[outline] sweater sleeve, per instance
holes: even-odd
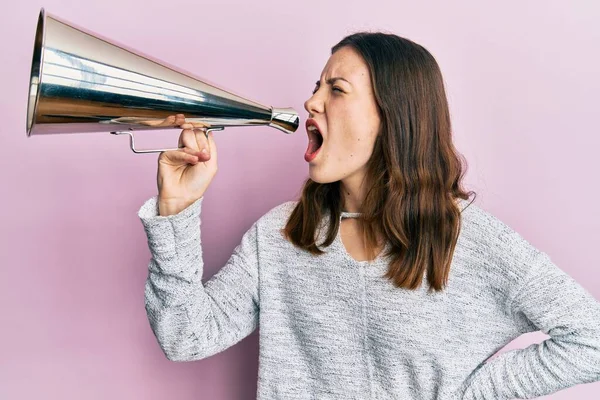
[[[533,344],[523,349],[517,349],[505,352],[490,360],[479,365],[468,378],[462,400],[528,399],[547,395],[580,384],[600,381],[600,303],[570,276],[553,263],[547,254],[536,249],[514,232],[517,239],[510,243],[517,246],[511,250],[515,265],[511,265],[525,271],[516,287],[510,289],[507,305],[507,312],[522,333],[540,330],[551,337],[538,344]]]
[[[246,232],[226,264],[208,282],[202,283],[203,267],[200,227],[200,214],[203,197],[198,200],[176,215],[160,216],[157,210],[157,196],[144,202],[138,213],[145,230],[151,255],[148,274],[145,285],[145,307],[151,328],[167,358],[173,361],[192,361],[208,357],[224,350],[240,341],[254,331],[258,324],[259,301],[258,296],[258,265],[256,236],[257,222]]]

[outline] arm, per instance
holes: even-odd
[[[222,351],[235,344],[254,331],[258,324],[258,265],[256,249],[256,223],[246,232],[225,266],[206,283],[202,284],[203,266],[199,217],[203,196],[178,214],[167,216],[157,216],[157,198],[153,197],[142,206],[138,214],[144,226],[151,255],[148,275],[145,286],[145,306],[151,327],[166,357],[173,361],[190,361],[205,358]]]
[[[514,257],[524,263],[521,267],[528,267],[527,272],[519,285],[512,289],[507,306],[507,312],[517,321],[526,321],[526,331],[540,330],[551,337],[541,343],[503,353],[486,363],[480,364],[470,376],[465,384],[466,388],[462,400],[510,399],[533,398],[553,393],[580,384],[600,381],[600,303],[572,278],[553,263],[548,255],[537,250],[523,240],[517,240],[523,247],[516,248],[526,257]]]

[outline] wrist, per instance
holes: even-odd
[[[178,214],[194,202],[195,201],[191,201],[183,199],[163,199],[159,194],[158,201],[158,211],[160,216],[168,216]]]

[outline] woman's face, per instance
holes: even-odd
[[[310,141],[314,134],[308,130],[313,118],[322,136],[323,142],[315,157],[311,159],[309,155],[311,144],[309,141],[306,158],[309,163],[309,175],[312,180],[319,183],[329,183],[357,176],[362,179],[365,166],[371,155],[380,126],[380,118],[373,92],[368,66],[361,56],[353,48],[346,46],[333,53],[324,68],[313,94],[303,105],[310,115],[307,121],[307,133]]]

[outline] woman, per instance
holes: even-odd
[[[158,169],[158,196],[147,201],[138,212],[147,234],[152,257],[146,287],[146,307],[151,326],[167,358],[176,361],[200,360],[227,349],[260,327],[258,399],[505,399],[538,397],[578,384],[600,380],[600,304],[548,257],[492,215],[468,201],[470,194],[461,189],[462,168],[452,142],[448,105],[438,64],[427,50],[414,42],[394,35],[379,33],[354,33],[336,44],[311,97],[306,101],[309,175],[300,199],[276,206],[254,223],[245,234],[226,265],[204,284],[199,219],[203,196],[217,170],[217,153],[214,139],[177,117],[183,128],[180,138],[182,150],[161,153]],[[519,335],[541,329],[552,337],[540,344],[502,354],[486,363],[487,359]]]

